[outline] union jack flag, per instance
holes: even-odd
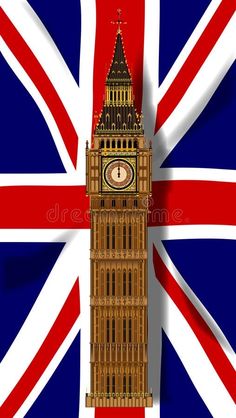
[[[0,359],[0,418],[63,418],[120,416],[121,410],[85,408],[85,394],[90,388],[89,361],[89,233],[88,200],[85,195],[85,142],[91,138],[96,117],[102,106],[105,78],[110,64],[115,38],[115,28],[111,23],[119,7],[127,24],[122,28],[127,58],[133,78],[137,110],[144,113],[145,134],[153,143],[153,199],[150,203],[149,245],[149,385],[153,390],[154,408],[145,409],[123,409],[123,416],[154,418],[236,418],[235,341],[236,163],[235,154],[236,127],[235,123],[236,99],[236,31],[235,0],[203,0],[196,2],[168,0],[70,0],[66,2],[31,0],[2,0],[0,11],[1,51],[0,80],[1,84],[0,221]]]

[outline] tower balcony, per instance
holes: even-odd
[[[153,398],[151,393],[141,392],[143,393],[101,393],[92,393],[86,394],[86,407],[140,407],[144,408],[153,406]]]
[[[119,259],[124,260],[129,259],[142,260],[147,259],[147,250],[145,249],[136,249],[122,250],[124,249],[113,250],[105,249],[107,250],[97,249],[91,249],[90,251],[90,255],[91,259],[115,259],[113,260]]]
[[[145,296],[91,296],[90,299],[90,305],[93,306],[113,306],[134,307],[147,306],[147,297]]]

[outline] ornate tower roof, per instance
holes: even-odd
[[[114,54],[112,62],[107,78],[107,84],[115,82],[123,82],[121,83],[127,82],[131,83],[131,76],[126,60],[123,43],[121,31],[118,29],[118,31],[116,39]]]
[[[102,111],[95,129],[95,135],[101,136],[110,135],[128,135],[139,136],[143,134],[142,116],[138,114],[135,108],[134,98],[131,73],[129,69],[125,54],[122,33],[120,27],[121,21],[118,21],[119,26],[117,31],[112,61],[107,76],[106,81],[105,96]]]

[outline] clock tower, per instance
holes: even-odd
[[[113,59],[106,80],[103,108],[94,132],[94,143],[92,149],[86,148],[86,181],[87,193],[90,197],[91,231],[91,275],[90,279],[91,293],[90,299],[91,307],[91,340],[90,344],[91,378],[90,393],[86,394],[86,407],[152,407],[152,395],[149,390],[147,370],[148,360],[148,340],[147,231],[148,198],[151,194],[152,174],[152,150],[144,136],[142,116],[138,114],[135,108],[132,79],[125,55],[122,35],[119,24],[116,38]]]

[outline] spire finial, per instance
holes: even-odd
[[[118,18],[116,21],[113,21],[110,23],[118,25],[118,28],[117,33],[121,33],[121,25],[123,24],[127,24],[127,22],[125,22],[121,19],[121,15],[122,11],[119,7],[117,10]]]

